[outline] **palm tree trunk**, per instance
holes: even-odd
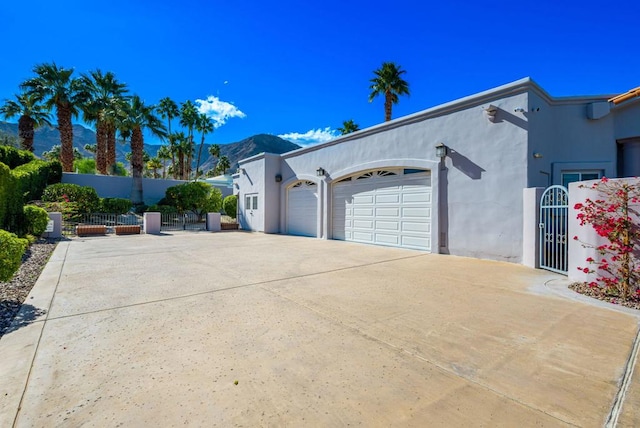
[[[187,156],[186,174],[186,178],[184,179],[189,179],[191,175],[192,165],[193,152],[194,146],[193,139],[193,135],[189,135],[189,150]]]
[[[108,132],[106,124],[102,121],[98,121],[96,127],[96,169],[99,174],[107,175],[107,140]]]
[[[116,157],[116,129],[114,125],[108,123],[107,127],[106,148],[106,169],[108,173],[113,174],[115,173]]]
[[[143,156],[143,135],[140,127],[136,127],[132,130],[131,141],[131,146],[132,154],[131,158],[132,176],[132,183],[131,200],[134,205],[140,205],[144,204],[143,193],[142,176],[144,163]]]
[[[390,121],[392,116],[392,98],[390,93],[386,93],[388,94],[385,94],[385,105],[384,103],[385,111],[385,121]]]
[[[34,131],[35,121],[31,117],[23,115],[20,118],[18,122],[19,138],[20,136],[22,149],[27,150],[33,152],[34,150],[33,144],[34,140]]]
[[[68,106],[64,105],[57,105],[57,117],[61,143],[60,158],[62,166],[64,172],[73,172],[73,162],[74,158],[73,153],[73,130],[71,120],[71,112]]]
[[[196,165],[196,168],[195,179],[197,179],[199,174],[199,168],[201,159],[201,155],[204,142],[205,138],[205,134],[203,132],[202,137],[199,147]]]

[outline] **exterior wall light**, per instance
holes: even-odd
[[[533,154],[533,158],[536,159],[540,159],[544,156],[542,154],[538,152],[534,152]]]
[[[516,107],[514,110],[514,112],[519,113],[524,113],[526,110],[522,107]]]
[[[495,121],[495,117],[497,113],[498,109],[499,108],[495,106],[491,104],[483,109],[487,118],[490,122],[494,122]]]
[[[316,170],[316,175],[319,177],[324,176],[326,172],[323,168],[319,167]]]
[[[279,183],[280,182],[282,181],[282,175],[280,174],[276,174],[275,177],[275,182]]]
[[[435,146],[436,152],[436,157],[441,158],[439,159],[444,159],[447,155],[448,150],[447,146],[443,143],[439,143]]]

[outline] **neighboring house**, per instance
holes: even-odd
[[[239,195],[239,221],[243,229],[418,249],[433,252],[517,262],[523,261],[523,189],[597,178],[640,175],[640,99],[635,94],[621,101],[619,96],[610,102],[611,96],[552,97],[530,78],[521,80],[337,138],[329,142],[279,155],[262,154],[240,161],[238,173],[234,175],[234,192]]]

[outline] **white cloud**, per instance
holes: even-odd
[[[237,107],[230,103],[221,100],[215,96],[209,96],[204,100],[200,99],[196,99],[195,102],[198,106],[198,111],[205,114],[213,120],[216,128],[225,124],[228,119],[236,117],[241,118],[246,117],[246,114],[239,110]]]
[[[285,139],[302,146],[308,146],[325,142],[334,139],[339,135],[337,131],[333,130],[329,127],[322,129],[319,128],[310,130],[305,133],[298,133],[296,132],[278,135],[281,138]]]

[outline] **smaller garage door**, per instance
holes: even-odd
[[[396,170],[382,170],[366,172],[339,180],[333,187],[333,239],[426,250],[431,250],[431,182],[430,171],[413,169],[400,169]]]
[[[293,235],[317,237],[317,214],[318,194],[317,190],[318,186],[313,181],[299,181],[288,189],[287,210],[287,233]]]

